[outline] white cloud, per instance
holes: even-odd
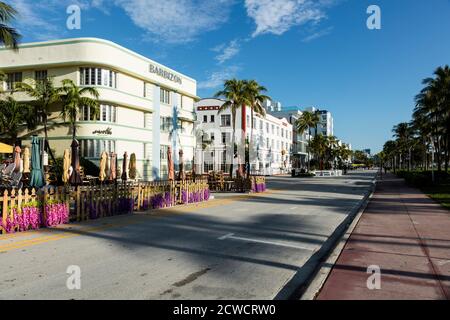
[[[58,28],[53,24],[47,20],[41,17],[38,12],[29,1],[23,0],[15,0],[13,1],[7,1],[18,11],[17,20],[17,24],[21,33],[24,31],[31,34],[38,40],[47,40],[55,37],[58,33]]]
[[[212,73],[207,80],[201,81],[197,84],[198,89],[213,89],[222,86],[225,80],[235,77],[238,71],[239,71],[239,67],[235,66],[230,66],[218,71]]]
[[[231,59],[235,56],[240,52],[240,45],[239,41],[236,39],[226,43],[222,44],[212,49],[212,51],[219,53],[215,58],[218,62],[220,64],[222,64],[227,61]]]
[[[184,43],[189,42],[197,38],[201,33],[213,30],[218,28],[228,20],[230,8],[235,0],[127,0],[115,0],[115,4],[123,8],[132,20],[134,24],[148,32],[151,39],[157,41],[162,40],[169,43]]]
[[[253,19],[256,25],[256,29],[253,33],[253,37],[264,34],[269,34],[281,35],[293,27],[312,22],[316,23],[327,17],[324,11],[325,7],[332,5],[334,0],[245,0],[245,6],[249,17]]]

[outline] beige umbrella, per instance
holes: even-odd
[[[26,147],[24,148],[23,157],[23,173],[30,173],[30,151],[28,147]]]
[[[18,146],[17,145],[14,149],[14,163],[15,165],[14,172],[20,172],[21,166],[21,159],[20,154],[21,156],[21,148]]]
[[[170,146],[169,146],[167,150],[168,168],[168,179],[172,181],[175,179],[174,168],[174,163],[172,157],[172,150]]]
[[[115,181],[117,177],[117,156],[116,154],[112,152],[111,154],[111,158],[109,180],[111,181]]]
[[[108,155],[107,152],[103,151],[101,155],[100,164],[99,180],[102,182],[106,179],[106,168],[108,159]]]
[[[132,180],[136,179],[137,174],[136,163],[136,155],[137,154],[133,153],[130,155],[129,168],[129,176]]]
[[[70,149],[66,149],[64,150],[63,163],[63,171],[62,180],[65,184],[66,183],[69,181],[70,175],[70,170],[71,160]]]

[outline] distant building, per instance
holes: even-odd
[[[292,166],[295,168],[306,168],[308,159],[308,152],[307,150],[309,138],[309,134],[308,130],[304,132],[298,132],[295,124],[298,119],[302,116],[303,112],[300,107],[292,106],[283,108],[277,103],[276,108],[269,107],[268,112],[274,116],[280,118],[286,118],[293,127],[292,156]]]
[[[331,112],[330,112],[326,110],[321,110],[314,107],[309,107],[305,109],[305,111],[314,112],[318,112],[319,116],[319,123],[317,127],[317,133],[314,127],[313,134],[314,136],[318,133],[323,135],[326,136],[333,136],[334,134],[334,120],[332,116]]]
[[[231,110],[224,110],[219,113],[219,109],[226,101],[218,99],[202,99],[195,104],[197,119],[197,124],[196,131],[202,133],[204,138],[208,145],[201,143],[202,139],[197,136],[198,144],[197,142],[196,162],[201,168],[197,172],[205,173],[211,171],[221,171],[228,172],[229,168],[228,164],[230,155],[226,154],[227,148],[226,146],[231,144],[233,128]],[[253,121],[253,136],[251,140],[253,146],[252,152],[257,156],[250,163],[252,173],[268,175],[277,174],[290,171],[291,163],[290,155],[292,151],[292,126],[286,118],[279,119],[268,112],[265,117],[255,114]],[[251,128],[251,109],[248,107],[238,109],[236,117],[236,130],[244,134],[247,140],[250,140]]]

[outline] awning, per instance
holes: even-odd
[[[0,153],[4,153],[9,154],[13,153],[13,146],[8,145],[0,142]]]

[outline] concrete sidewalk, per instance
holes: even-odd
[[[357,224],[317,298],[321,300],[364,299],[450,299],[450,212],[426,196],[420,190],[408,187],[401,179],[397,179],[393,174],[383,175],[383,180],[378,181],[375,194]],[[379,266],[381,270],[381,289],[369,290],[366,283],[371,274],[367,274],[367,268],[372,265]]]

